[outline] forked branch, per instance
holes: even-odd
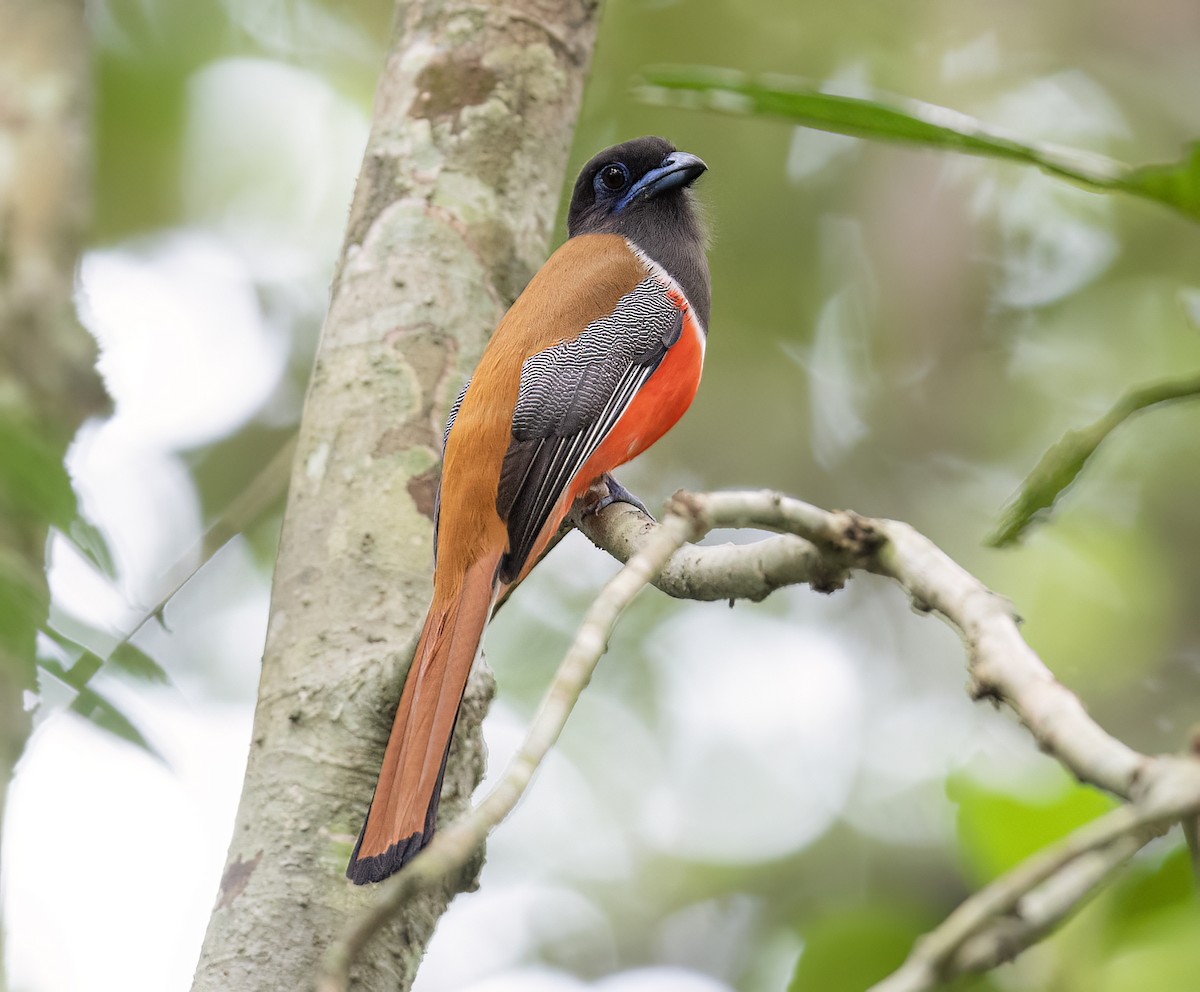
[[[494,791],[464,819],[442,831],[411,865],[382,887],[379,901],[330,948],[323,965],[320,992],[341,992],[347,987],[349,968],[360,949],[417,889],[443,883],[466,865],[492,829],[515,807],[538,765],[557,738],[604,651],[621,612],[649,582],[675,597],[705,600],[760,599],[779,586],[804,583],[826,591],[840,586],[853,569],[889,576],[904,588],[918,611],[935,613],[957,630],[965,643],[973,696],[1005,703],[1033,735],[1040,747],[1080,779],[1125,800],[1124,805],[1035,856],[965,901],[946,921],[919,942],[904,965],[873,992],[920,992],[965,971],[985,970],[1011,958],[1044,936],[1149,840],[1200,811],[1200,761],[1189,755],[1141,755],[1103,730],[1022,639],[1013,608],[906,523],[822,509],[771,491],[675,495],[661,524],[623,503],[574,521],[593,542],[627,564],[594,602],[546,695],[523,746]],[[777,533],[749,545],[700,546],[689,544],[716,528],[756,528]]]

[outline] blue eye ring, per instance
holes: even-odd
[[[603,165],[598,171],[594,181],[595,190],[602,195],[611,195],[617,193],[626,188],[629,182],[629,169],[619,161]]]

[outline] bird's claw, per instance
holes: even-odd
[[[596,514],[610,505],[620,502],[633,506],[652,519],[653,515],[643,502],[635,495],[618,482],[610,473],[605,473],[594,486],[594,490],[599,498],[587,510],[587,514]]]

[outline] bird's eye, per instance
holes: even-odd
[[[603,185],[608,191],[615,192],[620,190],[628,183],[628,171],[624,165],[618,163],[614,163],[605,166],[600,170],[598,178]]]

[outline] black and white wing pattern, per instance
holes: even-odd
[[[607,435],[683,332],[683,313],[661,280],[649,276],[623,297],[612,313],[589,324],[582,334],[529,357],[523,364],[518,398],[513,418],[512,441],[504,459],[497,499],[497,511],[509,528],[509,551],[501,565],[500,578],[507,582],[517,578],[560,496]]]
[[[453,404],[443,431],[442,440],[442,456],[444,457],[450,434],[458,415],[460,409],[466,396],[472,380],[469,377],[458,394],[456,399]]]
[[[441,453],[444,460],[450,434],[471,383],[471,379],[469,377],[458,394],[452,406],[443,431],[441,445]],[[433,519],[433,538],[434,560],[436,564],[441,504],[441,487],[440,480],[435,493]]]

